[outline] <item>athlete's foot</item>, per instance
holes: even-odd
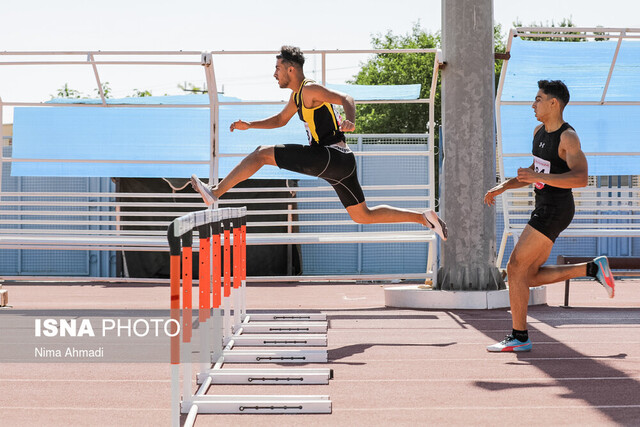
[[[528,339],[524,342],[518,340],[512,335],[507,335],[504,340],[495,344],[491,345],[486,348],[488,352],[526,352],[531,351],[532,347],[532,342]]]
[[[426,212],[422,212],[426,222],[427,227],[433,229],[435,233],[439,235],[443,241],[447,241],[448,230],[445,222],[441,220],[433,210],[429,210]]]
[[[194,190],[198,192],[201,196],[204,202],[207,206],[211,206],[217,199],[213,194],[210,188],[201,181],[198,178],[194,173],[191,177],[191,184]]]
[[[615,284],[613,275],[609,267],[608,260],[606,256],[601,256],[594,259],[593,261],[598,268],[596,279],[606,290],[610,298],[613,298],[615,293]]]

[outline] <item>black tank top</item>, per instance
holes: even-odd
[[[310,145],[318,144],[323,146],[330,145],[346,140],[344,134],[340,129],[340,116],[334,105],[326,102],[315,108],[308,108],[304,106],[302,92],[305,85],[314,81],[306,78],[302,83],[298,91],[294,93],[294,98],[298,111],[299,118],[304,122]]]
[[[558,174],[569,172],[570,169],[565,161],[559,157],[558,150],[562,133],[568,129],[574,129],[565,121],[560,128],[553,132],[547,132],[543,124],[534,136],[532,153],[534,157],[534,169],[536,172]],[[554,187],[543,183],[535,183],[535,191],[536,195],[571,193],[571,189]]]

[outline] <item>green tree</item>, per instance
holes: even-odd
[[[595,41],[605,41],[610,39],[607,37],[609,34],[604,32],[600,32],[594,31],[594,34],[604,36],[602,37],[597,37],[596,36]],[[598,26],[598,28],[602,28],[602,26]]]
[[[57,90],[56,95],[50,95],[52,99],[55,98],[83,99],[87,99],[91,97],[75,89],[69,87],[68,83],[65,83],[63,87]],[[109,82],[102,83],[102,88],[106,99],[111,97],[112,90],[110,87]],[[97,88],[93,90],[98,98],[100,95],[100,91]]]
[[[102,84],[102,88],[104,95],[105,98],[110,98],[111,96],[112,88],[111,90],[109,82],[105,82],[103,83]],[[100,92],[97,88],[93,90],[95,91],[97,97],[100,97]]]
[[[361,69],[348,83],[368,85],[410,84],[421,83],[420,98],[429,98],[434,62],[434,54],[383,54],[376,55],[361,65]],[[360,133],[428,133],[428,105],[424,104],[357,104],[356,127]],[[372,36],[371,43],[374,49],[402,49],[439,48],[441,43],[440,34],[431,34],[421,28],[418,21],[409,34],[398,35],[389,30],[385,35],[379,34]],[[495,52],[506,53],[506,37],[502,32],[502,28],[500,24],[494,27]],[[436,130],[441,124],[440,78],[438,77],[434,106],[435,110],[435,122]],[[495,64],[495,80],[497,88],[503,60],[497,60]],[[435,133],[436,141],[439,135]]]
[[[79,91],[69,87],[68,83],[65,83],[63,87],[57,90],[56,95],[50,95],[51,99],[56,98],[85,99],[91,98],[87,95],[86,95]],[[153,96],[151,90],[142,90],[134,88],[132,94],[128,97],[146,97]],[[112,90],[108,81],[102,84],[103,92],[106,98],[112,98]],[[99,89],[94,89],[96,97],[100,97]]]
[[[421,84],[420,98],[429,98],[435,54],[391,54],[383,53],[376,55],[361,65],[361,69],[348,83],[368,85],[382,85]],[[427,132],[428,118],[428,105],[424,104],[357,104],[356,127],[360,133],[422,133]],[[435,48],[440,45],[440,35],[429,34],[416,23],[409,34],[403,35],[396,35],[390,30],[384,35],[379,34],[372,36],[371,44],[374,49]],[[436,92],[435,106],[437,119],[436,126],[440,124],[440,90]]]
[[[368,85],[412,84],[421,83],[420,98],[429,98],[433,70],[434,54],[384,54],[376,55],[362,64],[360,70],[348,83]],[[360,133],[421,133],[428,132],[428,105],[424,104],[357,104],[356,127]],[[397,49],[436,48],[440,47],[441,41],[439,33],[432,34],[421,28],[418,21],[407,35],[398,35],[389,30],[385,35],[379,34],[373,35],[371,39],[372,49]],[[507,34],[503,33],[502,26],[499,24],[494,27],[494,52],[505,53]],[[530,27],[547,27],[570,28],[576,26],[571,18],[564,18],[557,26],[554,21],[550,23],[531,23]],[[435,101],[435,124],[437,129],[441,122],[440,79],[438,79]],[[551,40],[573,42],[587,41],[585,37],[536,37],[535,40]],[[495,83],[497,88],[503,63],[503,59],[495,59]],[[596,38],[597,41],[606,39],[606,34],[602,32],[603,38]],[[522,22],[514,22],[514,26],[521,27]],[[567,33],[569,34],[580,35],[579,31]],[[436,141],[439,133],[435,133]]]
[[[133,94],[129,97],[149,97],[153,96],[150,90],[141,90],[134,88],[133,90]]]
[[[205,88],[201,88],[189,82],[185,82],[184,84],[178,84],[177,87],[182,90],[186,92],[189,92],[193,94],[207,94],[208,90]]]
[[[52,99],[55,98],[67,98],[78,99],[82,98],[82,94],[81,92],[76,90],[69,87],[68,83],[65,83],[63,87],[58,89],[55,96],[54,95],[50,95]]]
[[[503,35],[501,23],[494,26],[494,53],[506,53],[506,35]],[[495,59],[495,83],[496,91],[498,86],[499,82],[500,75],[504,60],[500,59]]]
[[[544,23],[532,23],[527,26],[529,27],[540,27],[563,28],[569,28],[576,27],[571,18],[563,18],[559,25],[556,25],[554,21]],[[534,37],[536,38],[528,37],[522,37],[523,40],[550,41],[577,42],[583,42],[588,40],[583,37]],[[519,20],[513,23],[514,27],[523,27],[522,23]],[[566,34],[571,35],[578,35],[583,34],[576,31],[574,32],[566,32]],[[540,32],[536,32],[536,34],[549,34],[551,33],[542,31]]]

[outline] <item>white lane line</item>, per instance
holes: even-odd
[[[339,363],[344,360],[348,360],[351,362],[356,362],[360,361],[363,363],[378,362],[382,363],[399,362],[416,362],[423,363],[426,361],[432,361],[439,362],[443,361],[447,362],[472,361],[496,361],[500,356],[495,355],[482,358],[426,358],[404,359],[358,359],[356,358],[350,359],[346,357],[334,360],[330,360],[329,363]],[[588,356],[586,357],[567,357],[563,358],[559,357],[535,358],[517,358],[505,359],[505,361],[513,362],[514,360],[518,362],[529,361],[546,361],[569,360],[582,360],[627,361],[631,359],[640,359],[640,357],[626,357],[604,356]],[[517,356],[512,353],[507,353],[513,356]],[[506,353],[501,353],[507,357]]]
[[[62,382],[66,383],[71,382],[86,383],[84,382],[107,383],[171,383],[171,380],[146,380],[142,379],[138,380],[130,379],[44,379],[40,378],[30,379],[5,379],[0,377],[0,382]]]
[[[523,406],[442,406],[438,407],[424,406],[418,407],[395,407],[357,408],[333,407],[333,412],[355,412],[364,411],[368,412],[385,411],[412,411],[439,410],[451,411],[452,410],[470,410],[474,411],[491,410],[498,410],[503,411],[506,409],[519,410],[523,409]],[[106,411],[129,412],[133,410],[129,407],[114,407],[110,408],[88,407],[54,407],[32,406],[0,406],[0,409],[13,410],[47,411],[47,410],[66,411],[79,411],[102,412]],[[640,405],[586,405],[546,406],[526,406],[525,409],[635,409],[640,408]],[[170,409],[162,408],[153,408],[137,407],[134,411],[161,412],[170,412]]]
[[[356,327],[347,327],[333,326],[329,329],[333,332],[378,332],[382,330],[386,331],[401,330],[418,332],[437,331],[441,331],[445,330],[458,332],[463,330],[459,328],[443,327],[369,327],[354,328]],[[593,327],[583,328],[584,325],[575,325],[571,327],[554,327],[553,330],[561,330],[568,331],[573,328],[582,330],[583,329],[597,329],[601,330],[614,329],[632,329],[630,330],[640,329],[640,325],[635,326],[627,325],[609,325],[598,327]],[[482,329],[474,329],[475,331],[483,333],[504,333],[508,332],[505,328],[492,330]],[[541,333],[545,333],[545,330],[530,330],[528,331],[532,334]],[[332,323],[340,322],[335,320],[331,320]]]
[[[491,378],[477,378],[459,379],[444,378],[438,379],[341,379],[335,378],[330,381],[335,382],[348,382],[352,383],[363,382],[430,382],[435,383],[442,382],[446,383],[453,382],[477,382],[500,383],[510,383],[519,384],[523,382],[547,382],[551,383],[562,382],[585,381],[613,381],[628,380],[635,381],[640,380],[640,377],[594,377],[572,378],[520,378],[516,379],[510,378],[499,378],[493,377]]]
[[[350,412],[365,411],[369,412],[384,411],[410,411],[441,410],[449,411],[456,410],[470,410],[474,411],[491,410],[496,410],[503,411],[507,409],[515,410],[530,409],[635,409],[640,408],[640,405],[592,405],[587,404],[583,405],[549,406],[491,406],[446,406],[436,407],[426,406],[414,407],[362,408],[354,408],[336,407],[332,408],[333,412]]]
[[[104,411],[118,411],[127,412],[138,411],[169,412],[171,408],[149,408],[138,405],[134,409],[130,407],[113,407],[109,408],[99,407],[55,407],[33,406],[0,406],[0,409],[15,410],[33,410],[37,411],[50,410],[77,411],[89,411],[93,412]]]

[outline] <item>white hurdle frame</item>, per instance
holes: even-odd
[[[238,339],[244,336],[242,329],[248,322],[250,315],[245,315],[242,322],[242,312],[246,310],[242,289],[246,284],[245,228],[246,207],[199,211],[190,213],[174,220],[168,229],[167,233],[171,254],[171,318],[180,321],[180,286],[182,277],[182,346],[180,334],[171,338],[172,419],[172,425],[180,426],[180,413],[187,414],[185,425],[193,425],[198,413],[331,413],[331,402],[327,396],[208,396],[206,392],[213,384],[327,384],[333,375],[332,370],[303,368],[293,369],[222,369]],[[200,234],[200,272],[198,305],[200,340],[200,373],[195,377],[199,386],[196,393],[192,395],[191,366],[192,305],[194,296],[192,290],[192,232],[197,229]],[[215,223],[223,226],[224,263],[222,281],[216,281],[219,276],[219,260],[214,261],[215,254],[211,257],[207,246],[211,241],[210,225]],[[291,363],[304,352],[300,351],[284,353],[275,351],[245,353],[241,356],[251,363],[256,363],[256,357],[260,358],[259,362],[281,362],[287,357]],[[213,331],[220,330],[219,301],[216,296],[224,292],[223,299],[227,300],[224,311],[224,334],[214,334],[213,344],[206,337]],[[233,256],[233,287],[231,287],[230,260],[231,234],[229,228],[234,229]],[[180,363],[183,367],[182,401],[180,401]],[[233,316],[229,307],[232,297],[235,301]],[[226,330],[229,326],[233,325],[234,333]],[[270,335],[274,339],[278,339],[278,335]],[[207,369],[208,362],[214,365]],[[213,233],[220,231],[217,226]],[[213,322],[209,319],[213,313]]]

